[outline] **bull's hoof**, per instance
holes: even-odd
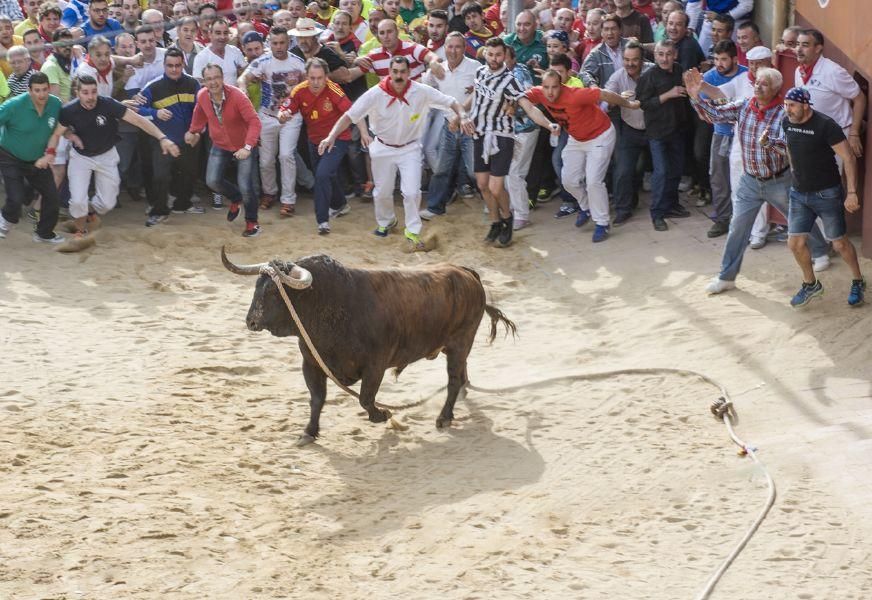
[[[385,422],[393,415],[390,411],[386,409],[381,409],[369,414],[369,420],[374,423],[380,423]]]
[[[315,441],[315,437],[305,433],[300,436],[295,445],[298,447],[302,447],[312,443]]]
[[[439,416],[436,421],[436,427],[439,429],[452,426],[453,417],[447,417]]]

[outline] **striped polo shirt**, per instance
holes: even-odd
[[[416,43],[402,40],[398,40],[398,45],[393,54],[381,46],[370,51],[366,56],[372,61],[373,67],[373,71],[380,77],[388,76],[390,61],[394,56],[404,56],[409,60],[411,76],[411,80],[418,80],[424,72],[426,67],[425,61],[431,53],[427,48]],[[365,72],[368,70],[361,68]]]

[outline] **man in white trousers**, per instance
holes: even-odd
[[[420,237],[422,224],[419,213],[421,178],[421,142],[430,109],[452,110],[464,133],[471,135],[474,131],[472,123],[456,100],[428,86],[411,80],[410,62],[404,55],[391,57],[388,76],[361,96],[337,122],[328,136],[319,145],[319,154],[323,154],[332,148],[337,137],[352,124],[359,124],[367,117],[375,138],[371,138],[365,126],[360,127],[362,144],[369,149],[374,182],[374,206],[377,225],[374,235],[386,238],[397,223],[393,205],[393,192],[396,174],[399,169],[405,214],[405,238],[414,245],[415,250],[424,250],[424,245]]]
[[[600,107],[600,102],[631,109],[639,109],[639,102],[604,89],[592,88],[574,88],[563,85],[559,73],[549,69],[542,77],[542,85],[534,87],[525,93],[530,102],[544,106],[569,135],[568,142],[562,153],[563,164],[561,179],[564,188],[580,202],[580,213],[575,226],[583,226],[587,220],[593,220],[595,227],[592,240],[596,243],[608,238],[610,221],[608,194],[605,183],[605,177],[616,141],[616,133],[609,117]],[[582,185],[586,186],[589,208],[584,206],[584,189]]]
[[[281,27],[273,27],[269,38],[271,52],[254,59],[237,81],[237,88],[245,90],[249,84],[259,81],[261,86],[261,103],[258,113],[262,126],[260,141],[259,165],[263,191],[259,208],[267,210],[275,203],[278,187],[276,173],[276,157],[279,159],[281,178],[281,217],[290,217],[295,213],[297,172],[296,159],[297,144],[303,124],[302,114],[298,113],[284,123],[280,123],[278,115],[281,104],[296,85],[305,79],[305,62],[296,55],[289,52],[289,32]]]
[[[118,128],[119,121],[123,120],[139,128],[159,140],[163,152],[177,157],[180,149],[150,121],[140,116],[116,100],[98,95],[98,85],[96,79],[89,75],[81,75],[78,79],[77,99],[62,107],[59,117],[59,122],[48,144],[48,148],[56,148],[60,138],[69,130],[67,137],[72,145],[69,162],[68,175],[70,192],[69,213],[74,220],[79,234],[85,234],[90,204],[98,214],[104,214],[115,206],[120,184],[120,176],[117,168],[119,156],[115,147],[119,141]],[[89,198],[88,192],[92,173],[94,174],[96,194]]]

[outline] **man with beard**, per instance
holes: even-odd
[[[56,96],[64,103],[69,102],[71,95],[71,71],[72,67],[71,56],[73,41],[72,33],[67,29],[58,29],[53,36],[53,51],[39,70],[47,75],[50,83],[50,93]],[[63,138],[58,145],[52,168],[56,186],[60,188],[66,173],[66,166],[69,156],[69,142]]]
[[[841,128],[833,119],[811,108],[811,94],[806,88],[791,88],[784,99],[786,117],[781,123],[784,134],[784,141],[772,137],[771,142],[785,145],[789,157],[793,182],[789,194],[789,246],[803,273],[803,285],[791,301],[791,306],[800,307],[823,294],[823,286],[815,277],[811,256],[805,242],[816,221],[820,220],[824,233],[851,269],[853,277],[848,298],[849,306],[858,306],[863,303],[866,283],[861,273],[855,248],[847,237],[844,210],[855,214],[860,208],[857,192],[857,174],[854,151],[849,145]],[[847,185],[847,194],[842,186],[842,178],[835,160],[836,154],[842,159]]]
[[[471,134],[474,128],[459,103],[454,99],[428,86],[413,81],[409,59],[404,56],[394,56],[390,61],[390,74],[379,85],[368,90],[336,123],[328,135],[319,145],[318,151],[322,155],[332,149],[335,141],[352,123],[360,125],[367,116],[375,138],[371,139],[366,127],[360,126],[363,145],[369,147],[375,185],[374,204],[377,227],[373,234],[384,239],[397,224],[393,203],[393,192],[398,170],[403,198],[406,225],[404,235],[416,251],[425,249],[420,236],[422,225],[419,213],[421,190],[421,139],[426,119],[422,117],[431,109],[453,110],[465,134]]]
[[[550,122],[526,96],[512,73],[505,67],[506,45],[501,38],[492,38],[486,43],[485,58],[486,63],[476,73],[470,116],[474,123],[474,170],[477,184],[486,204],[492,223],[484,241],[488,243],[497,242],[502,248],[511,244],[513,229],[513,215],[505,182],[512,160],[514,148],[514,119],[503,111],[506,102],[516,102],[535,123],[550,130],[553,135],[560,134],[560,125]]]
[[[789,165],[786,155],[767,140],[782,138],[782,123],[784,116],[784,105],[779,93],[783,80],[779,71],[764,67],[756,72],[754,97],[716,105],[713,101],[699,98],[704,83],[701,74],[694,68],[684,74],[686,91],[695,106],[702,110],[712,122],[734,123],[736,139],[741,147],[744,170],[735,194],[732,217],[723,253],[720,272],[705,289],[710,294],[718,294],[736,287],[735,281],[740,269],[755,217],[764,202],[769,202],[784,214],[788,215],[788,190],[790,183]],[[812,250],[815,255],[826,254],[827,246],[818,229],[816,225],[810,231]]]
[[[298,114],[284,123],[279,123],[278,114],[282,103],[289,94],[291,89],[305,78],[305,62],[288,51],[289,41],[288,32],[280,27],[273,27],[270,33],[270,53],[255,59],[238,79],[237,86],[243,90],[251,83],[259,80],[261,87],[261,100],[259,108],[259,116],[262,124],[260,156],[260,173],[263,190],[260,208],[266,210],[274,204],[278,191],[275,163],[278,156],[281,175],[281,217],[291,217],[295,214],[297,173],[296,148],[303,122],[302,116]]]
[[[119,156],[115,146],[119,140],[118,131],[119,120],[123,120],[139,128],[159,141],[162,152],[177,156],[180,150],[153,123],[140,116],[116,100],[99,95],[97,81],[89,75],[81,75],[78,79],[77,99],[65,105],[60,111],[59,124],[47,147],[54,148],[58,140],[69,128],[71,144],[69,177],[70,195],[69,211],[79,234],[85,234],[90,207],[102,216],[116,205],[120,182],[118,168]],[[89,197],[89,186],[94,175],[95,194]]]
[[[730,153],[733,142],[733,125],[728,123],[718,123],[714,125],[710,151],[710,180],[713,209],[713,223],[706,235],[711,239],[727,233],[732,215],[732,196],[730,184]],[[715,68],[706,72],[703,77],[704,82],[716,87],[723,85],[746,72],[748,68],[738,65],[736,45],[730,40],[718,41],[713,50]],[[713,28],[713,38],[718,35]],[[702,113],[700,118],[706,118]]]
[[[88,13],[89,19],[82,26],[82,30],[85,36],[85,41],[89,40],[95,36],[100,35],[106,38],[114,45],[114,39],[117,34],[125,31],[119,22],[108,17],[109,10],[108,5],[108,0],[91,0],[88,7]]]

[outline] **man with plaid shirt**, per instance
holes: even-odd
[[[756,215],[764,202],[769,202],[784,215],[788,215],[788,193],[790,182],[788,158],[767,143],[768,137],[781,138],[784,113],[783,99],[779,94],[783,80],[779,71],[769,68],[757,70],[754,88],[754,97],[720,104],[708,99],[701,99],[702,75],[694,68],[684,74],[685,87],[693,105],[704,113],[715,123],[736,123],[735,140],[740,143],[744,170],[735,196],[732,217],[723,254],[720,274],[710,282],[706,289],[709,294],[716,294],[734,288]],[[828,247],[816,225],[808,236],[813,257],[827,254]]]

